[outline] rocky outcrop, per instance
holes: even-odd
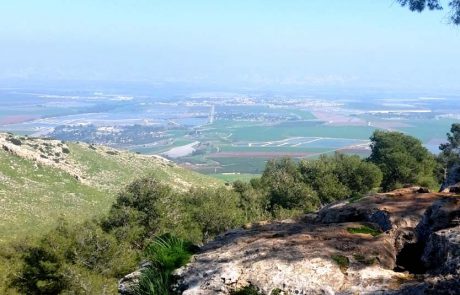
[[[457,227],[440,230],[433,233],[429,236],[422,258],[422,260],[428,269],[435,274],[447,274],[460,275],[460,226],[455,226]]]
[[[419,188],[409,188],[390,193],[371,196],[354,203],[336,203],[321,210],[315,218],[310,217],[303,219],[254,225],[250,228],[230,231],[203,247],[190,264],[176,271],[178,282],[174,287],[179,293],[191,295],[198,294],[228,294],[249,285],[259,290],[264,294],[459,294],[460,226],[456,224],[460,211],[460,199],[450,194],[430,193]]]
[[[150,267],[152,265],[148,262],[143,262],[142,264],[141,262],[139,269],[134,272],[127,275],[120,279],[118,285],[118,290],[119,294],[126,295],[136,295],[137,293],[136,291],[143,271]]]

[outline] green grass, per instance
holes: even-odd
[[[184,169],[174,164],[156,160],[151,157],[125,152],[120,153],[120,155],[114,156],[104,153],[97,152],[82,145],[74,144],[69,144],[72,151],[71,157],[82,164],[84,170],[96,184],[110,191],[117,191],[121,188],[120,183],[128,184],[137,178],[148,175],[151,175],[174,186],[181,188],[188,188],[187,184],[200,186],[205,184],[218,186],[222,183],[219,181],[201,174]]]
[[[0,242],[11,240],[31,234],[38,234],[51,227],[55,220],[60,217],[76,220],[85,220],[97,214],[102,214],[106,212],[112,201],[112,197],[108,197],[106,193],[95,188],[81,183],[70,175],[60,170],[44,166],[36,165],[31,161],[9,155],[4,152],[0,152],[0,177],[4,179],[0,183],[0,201],[2,205],[0,209]]]
[[[78,180],[73,176],[57,167],[48,166],[10,154],[0,148],[0,242],[6,242],[29,236],[37,236],[45,232],[53,227],[57,219],[61,217],[72,222],[81,222],[93,217],[98,217],[106,213],[115,199],[116,193],[136,178],[150,175],[181,190],[187,189],[191,186],[218,186],[223,185],[223,181],[190,171],[173,164],[150,157],[122,151],[115,155],[108,154],[107,149],[99,147],[95,150],[90,148],[85,144],[77,144],[73,143],[68,145],[70,149],[67,160],[82,174],[82,181]]]
[[[357,227],[353,227],[347,228],[347,230],[349,233],[356,234],[366,234],[371,235],[374,237],[378,236],[383,233],[381,231],[368,226],[362,225],[364,226]]]
[[[348,257],[341,255],[337,254],[335,254],[331,256],[331,258],[340,268],[343,272],[345,272],[347,271],[350,264]]]

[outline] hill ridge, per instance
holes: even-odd
[[[58,217],[80,221],[106,213],[115,198],[116,193],[135,179],[144,176],[151,175],[179,190],[184,191],[191,187],[206,186],[220,186],[224,182],[187,170],[160,156],[142,155],[103,146],[72,142],[64,142],[59,140],[19,136],[8,133],[0,133],[0,230],[1,242],[14,238],[44,232]]]

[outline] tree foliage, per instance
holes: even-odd
[[[382,174],[379,168],[374,164],[364,161],[357,156],[349,156],[336,153],[333,157],[321,156],[317,161],[302,161],[300,164],[300,170],[305,182],[311,185],[317,192],[320,199],[323,204],[338,200],[344,199],[350,197],[362,195],[375,188],[379,187],[382,180]]]
[[[432,187],[437,185],[436,173],[437,165],[435,158],[422,144],[419,139],[397,132],[375,131],[371,138],[371,146],[372,152],[368,160],[375,164],[381,169],[383,176],[382,187],[386,191],[401,187],[407,184],[412,185],[420,185]]]
[[[94,222],[86,222],[77,226],[71,226],[62,221],[57,228],[40,239],[37,243],[24,250],[23,257],[23,265],[18,276],[13,280],[13,284],[22,294],[59,294],[70,290],[75,294],[100,294],[116,292],[116,279],[134,268],[138,260],[136,255],[126,243],[117,240],[112,236],[106,233]]]
[[[460,163],[460,124],[456,123],[451,125],[450,133],[447,133],[447,142],[440,145],[441,152],[438,157],[439,162],[442,167],[442,173],[440,173],[443,181],[449,180],[450,184],[460,181],[458,171]]]
[[[262,184],[266,189],[268,194],[269,210],[290,209],[300,209],[304,211],[312,211],[319,205],[319,201],[317,195],[309,185],[302,181],[302,177],[298,165],[291,158],[281,158],[283,159],[269,161],[267,164],[261,179]]]
[[[396,0],[403,6],[407,6],[412,11],[422,12],[427,9],[430,10],[442,10],[446,5],[450,8],[449,17],[451,22],[456,25],[460,25],[460,0],[450,0],[445,2],[438,0]]]
[[[447,133],[447,143],[441,144],[440,147],[441,152],[440,157],[441,160],[447,168],[449,168],[460,161],[460,124],[452,124],[450,132],[451,133]]]

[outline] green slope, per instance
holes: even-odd
[[[12,145],[8,139],[12,136],[0,133],[0,243],[32,235],[38,235],[51,228],[59,217],[78,222],[106,213],[119,190],[136,178],[147,175],[151,175],[172,185],[178,189],[184,190],[192,186],[220,186],[220,181],[182,168],[164,159],[148,156],[139,155],[124,151],[117,151],[110,148],[73,143],[65,144],[57,141],[21,138],[21,145]],[[71,153],[58,152],[67,147]]]

